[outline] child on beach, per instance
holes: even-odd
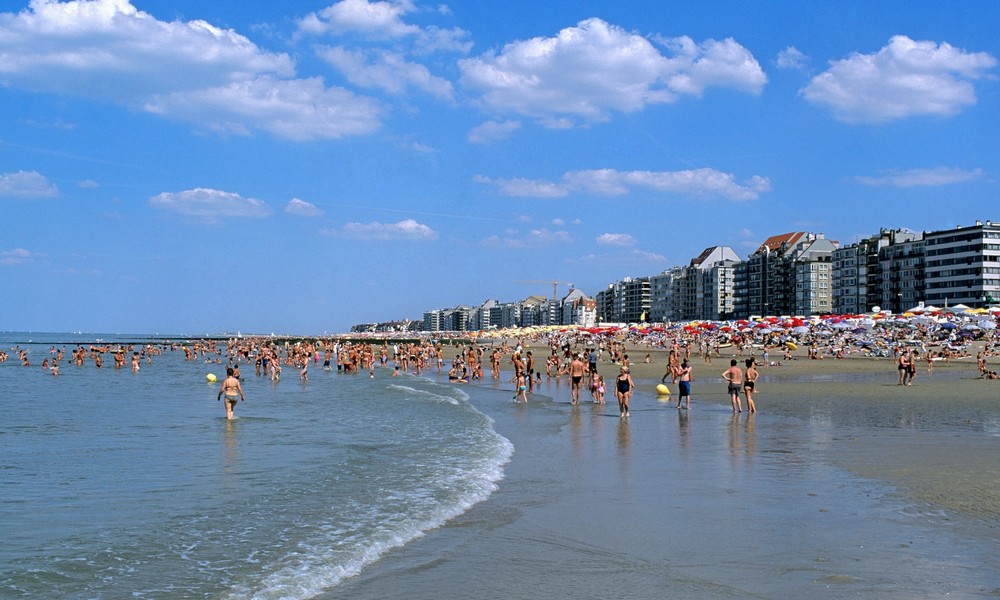
[[[527,390],[526,374],[522,371],[516,375],[516,391],[513,399],[515,403],[522,402],[527,403],[527,398],[526,394]]]
[[[595,373],[592,378],[591,388],[592,392],[593,402],[597,404],[605,404],[604,397],[605,389],[603,377],[599,373]]]

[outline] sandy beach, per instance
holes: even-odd
[[[994,457],[1000,434],[1000,381],[979,380],[974,358],[936,362],[932,374],[922,364],[913,386],[898,386],[894,360],[853,356],[843,359],[808,360],[803,350],[779,367],[761,367],[756,415],[732,414],[721,373],[729,365],[725,352],[710,365],[695,356],[692,411],[675,408],[677,385],[670,385],[672,396],[658,398],[654,389],[665,369],[666,352],[636,347],[630,351],[636,385],[631,418],[621,420],[612,394],[602,407],[589,400],[572,407],[567,379],[544,381],[527,405],[513,405],[507,380],[467,386],[475,406],[495,420],[497,431],[512,440],[516,451],[496,494],[460,517],[382,559],[323,598],[617,598],[979,597],[1000,595],[1000,545],[995,534],[1000,515],[1000,467]],[[610,381],[618,367],[602,361],[599,369]]]

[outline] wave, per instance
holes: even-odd
[[[238,586],[228,597],[235,599],[296,599],[313,597],[335,587],[346,579],[358,575],[368,565],[380,559],[386,552],[409,543],[464,513],[493,494],[504,476],[504,467],[513,455],[513,444],[494,430],[492,419],[471,406],[466,391],[424,380],[413,386],[393,384],[387,386],[405,400],[415,399],[458,406],[475,420],[467,428],[450,427],[448,443],[467,452],[445,452],[424,463],[409,466],[409,479],[420,478],[419,484],[411,488],[389,487],[376,498],[365,498],[337,508],[337,517],[320,526],[316,534],[298,542],[297,551],[288,554],[271,567],[273,571],[255,583]],[[442,427],[448,428],[451,421],[441,421]]]

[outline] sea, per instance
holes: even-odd
[[[242,380],[246,398],[229,421],[208,374],[224,379],[226,364],[186,360],[178,346],[141,361],[139,372],[116,368],[108,355],[99,370],[90,359],[82,366],[71,365],[70,352],[80,344],[168,345],[171,337],[98,334],[49,334],[0,332],[0,347],[10,355],[0,371],[0,597],[85,599],[144,598],[310,598],[336,586],[391,550],[420,537],[493,494],[514,451],[510,442],[495,431],[492,420],[474,407],[463,387],[408,373],[394,378],[388,368],[374,374],[344,375],[312,364],[305,382],[290,368],[276,383],[243,365]],[[40,366],[59,349],[65,349],[58,377]],[[14,348],[27,350],[31,366],[22,366]]]

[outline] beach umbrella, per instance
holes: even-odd
[[[962,330],[967,331],[978,331],[983,329],[979,326],[979,325],[971,323],[970,323],[963,326],[962,325]]]
[[[957,328],[957,326],[953,323],[949,322],[945,322],[940,325],[940,329],[953,330]]]
[[[800,335],[809,333],[810,329],[809,327],[803,325],[801,326],[797,326],[792,329],[792,332]]]

